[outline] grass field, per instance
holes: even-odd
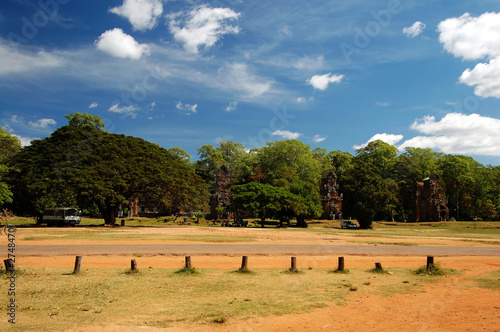
[[[375,294],[386,296],[403,293],[421,292],[425,283],[442,281],[442,277],[420,276],[405,268],[391,268],[392,274],[376,274],[360,268],[351,269],[349,274],[335,274],[326,269],[301,269],[301,273],[284,273],[285,269],[256,269],[250,275],[224,270],[201,269],[198,275],[177,274],[173,269],[140,269],[138,273],[129,273],[122,269],[83,269],[79,275],[73,275],[69,269],[59,268],[26,267],[17,278],[19,288],[16,295],[19,300],[17,312],[17,323],[12,330],[25,331],[45,331],[58,330],[75,327],[75,321],[102,327],[110,322],[127,326],[169,327],[172,322],[186,321],[201,324],[214,324],[232,320],[243,320],[254,317],[304,312],[333,305],[343,305],[347,295],[354,291],[363,294]],[[0,289],[5,289],[9,285],[6,276],[0,278]],[[1,292],[0,303],[7,303],[6,292]]]

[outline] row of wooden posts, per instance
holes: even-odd
[[[74,269],[73,273],[76,274],[80,273],[82,262],[82,256],[76,256]],[[6,271],[11,272],[15,271],[15,265],[13,259],[4,260]],[[248,256],[242,256],[241,270],[248,270]],[[427,256],[426,268],[431,269],[434,265],[434,256]],[[344,261],[344,257],[338,257],[338,266],[337,271],[343,271],[345,267]],[[291,257],[291,265],[290,270],[297,270],[297,262],[296,257]],[[192,268],[191,260],[191,256],[185,256],[185,268]],[[131,259],[131,271],[135,271],[137,268],[137,263],[135,259]],[[382,271],[382,265],[379,261],[375,263],[375,268]]]

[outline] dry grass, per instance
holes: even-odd
[[[422,284],[432,279],[416,275],[407,269],[392,269],[393,275],[374,275],[361,269],[352,269],[349,275],[327,273],[328,269],[301,270],[302,273],[284,273],[279,269],[257,269],[251,274],[234,273],[226,270],[197,269],[200,274],[175,273],[174,269],[142,269],[132,274],[120,269],[83,269],[79,275],[72,275],[69,269],[30,267],[22,269],[26,272],[17,278],[17,323],[13,330],[26,331],[48,331],[74,328],[81,322],[93,325],[105,325],[110,322],[125,326],[139,326],[166,327],[177,321],[188,321],[205,324],[229,320],[272,315],[284,315],[308,311],[336,304],[343,304],[351,290],[356,289],[358,293],[374,293],[386,295],[419,291]],[[8,281],[3,275],[0,279],[0,289],[6,289]],[[0,294],[1,304],[8,301],[6,291]]]

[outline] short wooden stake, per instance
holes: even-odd
[[[336,270],[340,271],[343,271],[344,269],[344,257],[338,257],[338,269]]]
[[[15,270],[15,265],[14,260],[9,258],[9,259],[4,260],[4,264],[7,272],[14,272]]]
[[[296,257],[291,257],[291,267],[290,269],[295,271],[297,269],[296,264]]]
[[[82,256],[76,256],[74,269],[73,274],[77,274],[80,273],[82,261]]]
[[[432,256],[427,256],[427,260],[426,269],[429,270],[433,268],[434,266],[434,257]]]
[[[185,268],[189,268],[190,270],[191,266],[191,256],[185,256]]]
[[[121,221],[121,226],[125,226],[125,221],[123,218]]]
[[[375,265],[375,269],[378,270],[382,270],[383,268],[382,269],[382,264],[380,262],[376,262]]]
[[[241,270],[247,270],[248,266],[248,256],[242,256],[242,259]]]
[[[137,268],[137,263],[135,259],[132,259],[131,262],[131,271],[135,271]]]

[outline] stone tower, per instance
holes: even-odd
[[[341,212],[342,208],[343,194],[339,194],[336,173],[333,171],[329,171],[322,176],[321,182],[320,195],[323,208],[323,214],[322,218],[330,220],[342,219],[342,214]]]

